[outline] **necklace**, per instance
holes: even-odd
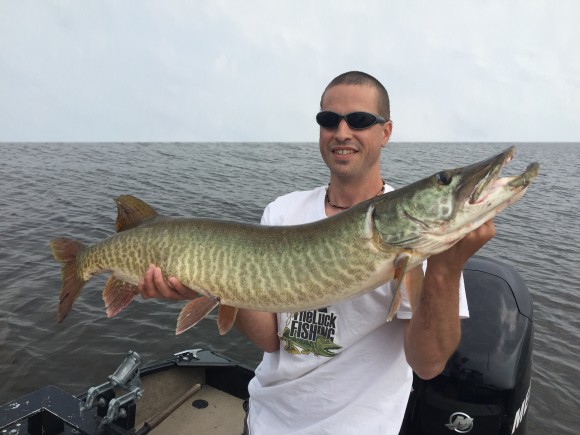
[[[326,189],[325,199],[328,204],[333,208],[343,210],[349,209],[352,206],[342,206],[334,204],[330,201],[328,193],[328,190],[330,186],[330,182]],[[382,194],[384,190],[385,183],[384,179],[381,179],[382,183],[382,185],[380,189],[374,197],[376,197]]]

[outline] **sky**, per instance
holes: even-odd
[[[320,94],[331,79],[348,70],[360,70],[377,77],[389,91],[394,126],[391,141],[580,142],[580,1],[570,0],[455,0],[375,0],[202,0],[0,0],[0,142],[258,142],[317,142],[319,130],[314,118],[320,107]]]

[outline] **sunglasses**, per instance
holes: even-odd
[[[368,128],[378,123],[384,124],[387,120],[377,115],[365,112],[354,112],[342,115],[331,111],[321,111],[316,116],[316,120],[319,125],[324,128],[329,129],[337,128],[341,120],[345,119],[348,126],[352,129],[359,130]]]

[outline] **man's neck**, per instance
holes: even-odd
[[[349,208],[359,203],[376,196],[382,193],[384,184],[383,180],[378,176],[356,182],[352,180],[342,180],[336,177],[332,177],[329,185],[327,189],[327,196],[326,205],[327,215],[337,214],[335,212],[329,213],[329,208],[339,211]]]

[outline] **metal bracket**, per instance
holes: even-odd
[[[198,356],[198,352],[202,351],[202,349],[191,349],[189,350],[185,350],[174,354],[177,358],[178,363],[179,362],[188,362],[194,360],[200,360],[200,357]]]
[[[112,375],[108,376],[108,381],[104,383],[89,389],[85,401],[80,403],[80,412],[86,411],[94,407],[107,408],[106,415],[103,411],[99,410],[99,415],[104,416],[101,422],[100,426],[111,424],[115,420],[119,418],[127,418],[127,413],[126,408],[133,403],[136,403],[142,396],[143,392],[141,386],[139,369],[142,363],[141,357],[137,352],[129,351],[125,359]],[[115,398],[114,388],[120,388],[128,392],[118,398]]]

